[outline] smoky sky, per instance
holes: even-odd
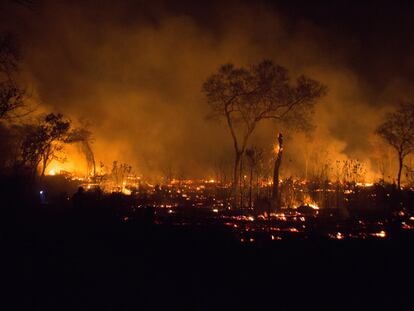
[[[211,175],[217,162],[232,157],[231,141],[225,124],[206,119],[208,108],[201,90],[202,82],[222,64],[231,62],[242,67],[268,58],[288,69],[293,80],[298,74],[306,74],[326,84],[330,92],[316,105],[314,119],[317,129],[309,136],[287,134],[287,166],[302,170],[304,157],[321,149],[329,152],[332,159],[356,158],[371,161],[373,147],[372,134],[383,114],[399,101],[411,99],[414,79],[413,3],[392,1],[153,1],[38,1],[28,5],[7,1],[0,6],[1,30],[15,33],[22,49],[22,76],[42,110],[62,112],[73,120],[81,118],[89,120],[95,135],[94,148],[97,160],[109,164],[114,160],[132,163],[138,172],[148,175],[161,174],[173,169],[177,175],[192,177]],[[268,122],[261,125],[251,141],[270,150],[279,126]],[[312,147],[303,147],[309,140]]]

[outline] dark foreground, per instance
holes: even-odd
[[[3,283],[6,287],[3,310],[173,310],[216,310],[220,309],[283,310],[302,309],[311,310],[326,306],[332,310],[344,309],[349,310],[414,310],[413,285],[413,239],[408,236],[391,239],[361,240],[335,240],[325,239],[283,240],[265,244],[242,244],[221,227],[192,225],[184,226],[159,225],[143,222],[95,221],[90,218],[82,219],[57,217],[46,214],[34,214],[29,217],[19,217],[9,222],[2,218],[2,251]]]

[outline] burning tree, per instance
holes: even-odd
[[[404,164],[404,158],[414,151],[414,103],[401,103],[396,111],[388,115],[383,123],[377,128],[376,133],[381,137],[397,152],[398,160],[397,186],[400,190],[401,180],[401,175]]]
[[[78,143],[82,152],[85,156],[87,164],[88,176],[92,171],[92,176],[96,176],[96,166],[95,157],[91,146],[93,139],[92,132],[88,129],[88,125],[86,123],[85,125],[75,129],[71,131],[65,141],[67,143]]]
[[[263,120],[270,119],[304,130],[310,128],[309,118],[315,103],[325,92],[325,87],[320,83],[303,75],[297,79],[296,83],[292,85],[286,69],[268,60],[264,60],[258,64],[254,65],[247,69],[242,67],[236,68],[232,63],[221,66],[217,73],[210,76],[203,85],[203,90],[206,95],[211,112],[211,117],[224,118],[229,129],[233,141],[234,151],[233,184],[233,193],[235,198],[238,191],[240,163],[250,138],[258,124]]]
[[[48,165],[53,159],[59,159],[58,154],[63,148],[63,144],[65,141],[70,128],[70,121],[65,119],[62,114],[55,114],[51,113],[43,117],[39,123],[34,125],[25,125],[23,131],[25,134],[21,146],[21,164],[29,168],[33,176],[35,175],[40,163],[42,163],[41,174],[43,176]]]
[[[278,144],[276,148],[276,157],[274,165],[273,176],[272,196],[272,200],[273,208],[276,209],[280,207],[279,178],[279,173],[282,159],[283,151],[283,137],[281,133],[279,133],[278,136]]]

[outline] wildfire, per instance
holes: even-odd
[[[308,206],[316,210],[319,210],[319,207],[314,203],[307,203],[307,207]]]
[[[275,144],[273,149],[275,154],[278,154],[280,149],[279,145],[277,143]]]
[[[360,182],[356,183],[357,186],[362,187],[371,187],[375,184],[371,183],[365,183]]]
[[[311,199],[309,195],[306,195],[303,201],[303,204],[312,208],[312,209],[319,210],[319,206]]]
[[[386,236],[386,232],[382,230],[383,231],[377,232],[379,233],[375,233],[372,235],[378,237],[382,238],[385,238]]]

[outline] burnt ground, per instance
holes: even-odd
[[[180,310],[184,309],[197,310],[240,309],[263,310],[293,310],[297,309],[316,310],[322,308],[352,310],[413,310],[413,258],[413,236],[402,236],[378,240],[331,240],[327,239],[285,240],[264,244],[242,244],[228,231],[217,225],[199,226],[193,225],[181,226],[159,225],[142,222],[125,223],[112,219],[105,219],[60,217],[46,213],[24,213],[19,216],[2,217],[1,248],[3,293],[2,310]]]

